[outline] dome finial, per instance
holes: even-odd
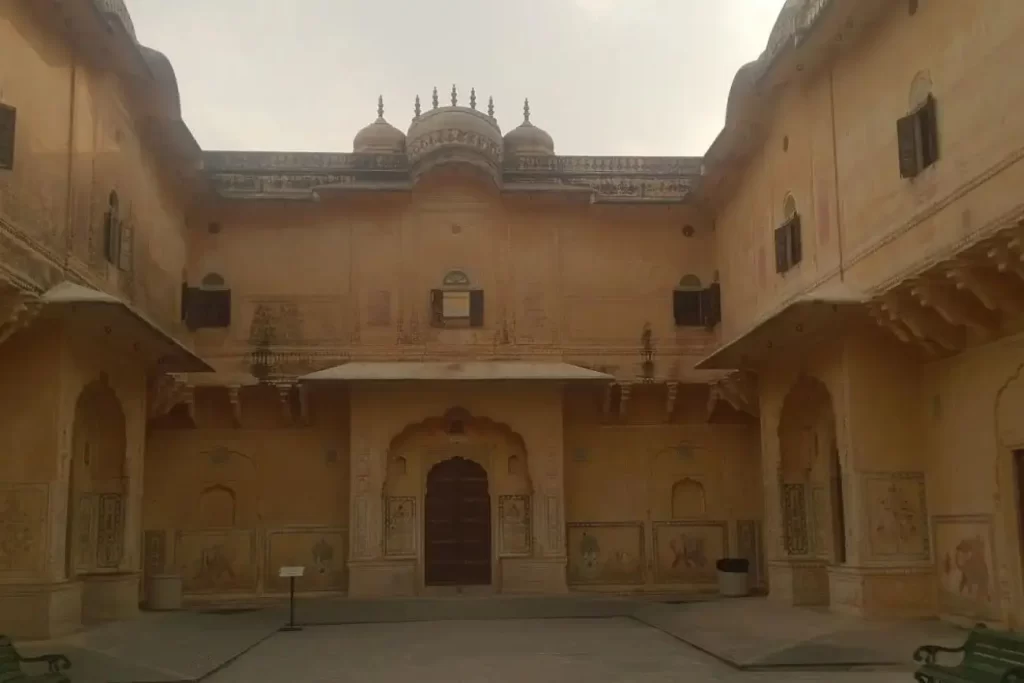
[[[476,97],[475,88],[474,86],[471,90],[470,101],[470,105],[471,109],[476,110],[476,105],[477,101]]]
[[[421,114],[421,104],[419,95],[417,94],[415,98],[414,109],[414,115],[418,118]]]
[[[433,88],[432,101],[433,109],[437,109],[439,105],[438,92],[436,86]]]
[[[494,116],[494,103],[493,96],[490,96],[488,104],[488,114],[492,119]]]
[[[530,110],[529,101],[527,97],[524,101],[524,110],[523,108],[524,116],[524,123],[530,123]]]
[[[384,112],[384,107],[382,95],[378,95],[378,102],[377,111],[379,120],[383,120]]]
[[[457,85],[453,84],[451,92],[451,100],[452,106],[457,106],[457,91],[456,86]]]

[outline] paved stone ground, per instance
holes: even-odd
[[[964,631],[933,621],[883,622],[841,617],[821,611],[787,607],[761,598],[684,602],[670,596],[621,597],[572,594],[564,596],[528,597],[501,596],[368,600],[325,598],[302,600],[297,611],[298,623],[310,625],[300,633],[277,633],[287,620],[287,604],[280,601],[204,608],[174,613],[146,614],[135,620],[110,624],[54,641],[17,644],[26,655],[55,651],[70,656],[74,683],[148,683],[208,680],[227,682],[235,680],[269,681],[344,680],[396,680],[403,672],[418,671],[447,680],[520,680],[516,675],[541,680],[584,680],[588,682],[679,680],[679,666],[697,676],[681,680],[813,681],[818,680],[881,681],[910,680],[912,650],[921,643],[962,644]],[[800,668],[860,664],[858,672],[809,672]],[[291,679],[289,666],[303,675]]]
[[[740,672],[682,643],[671,636],[626,617],[608,618],[387,623],[308,627],[301,632],[276,634],[206,680],[210,683],[346,683],[395,683],[412,680],[422,683],[548,683],[638,683],[675,682],[702,683],[714,681],[762,683],[816,681],[835,683],[905,683],[912,680],[909,673],[888,671],[826,672]]]

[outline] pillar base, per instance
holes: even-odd
[[[502,593],[519,594],[560,594],[568,592],[566,577],[566,566],[567,562],[565,558],[502,558],[500,562],[501,572],[500,589]]]
[[[82,585],[77,582],[40,584],[0,584],[0,633],[19,639],[50,639],[73,633],[81,629],[82,597]]]
[[[831,597],[831,612],[867,617],[905,618],[934,617],[937,613],[936,577],[934,567],[914,565],[912,566],[862,567],[836,566],[828,568],[829,590]]]
[[[784,560],[768,562],[768,571],[770,591],[768,598],[793,606],[815,606],[828,605],[830,588],[827,567],[824,560]]]
[[[408,597],[416,595],[416,560],[372,560],[370,561],[350,561],[348,565],[348,597]]]
[[[83,623],[89,624],[129,619],[136,617],[139,612],[139,586],[140,574],[133,572],[127,573],[110,573],[79,575],[82,585],[81,611]]]

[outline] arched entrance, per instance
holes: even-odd
[[[831,397],[825,385],[813,378],[802,377],[791,389],[784,402],[778,428],[780,454],[779,475],[782,523],[782,541],[784,557],[801,565],[803,571],[818,574],[801,583],[801,593],[794,592],[795,601],[801,604],[830,604],[826,566],[846,563],[845,519],[843,495],[843,476],[837,444],[835,417]]]
[[[72,456],[68,504],[67,573],[69,579],[85,574],[117,571],[124,555],[124,504],[126,437],[125,417],[116,393],[103,379],[91,383],[83,389],[76,403],[72,440]]]
[[[425,583],[429,586],[460,586],[489,585],[491,581],[491,512],[487,473],[479,463],[459,457],[455,457],[433,465],[427,476],[424,537]]]

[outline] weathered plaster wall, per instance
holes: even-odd
[[[750,558],[755,585],[763,582],[761,521],[762,515],[758,429],[753,419],[733,424],[707,424],[705,405],[698,390],[681,398],[672,416],[666,414],[664,387],[634,387],[626,416],[602,415],[598,393],[571,392],[566,400],[565,455],[566,518],[568,525],[568,580],[573,589],[660,589],[713,590],[716,579],[714,562],[723,556],[737,556]]]
[[[316,395],[309,426],[286,419],[275,390],[267,387],[250,387],[240,391],[240,422],[236,427],[226,390],[200,389],[197,393],[194,424],[180,412],[149,431],[146,454],[145,569],[148,576],[176,572],[183,577],[185,593],[193,596],[280,593],[288,588],[277,576],[279,566],[307,566],[307,576],[297,586],[303,592],[342,591],[347,588],[346,567],[349,505],[348,408],[343,396]]]
[[[325,193],[320,204],[219,204],[194,221],[199,226],[215,223],[220,232],[196,229],[191,246],[190,280],[196,285],[206,273],[220,273],[233,291],[233,327],[228,331],[202,330],[195,336],[201,350],[220,365],[245,352],[249,341],[269,325],[277,346],[351,353],[363,358],[387,358],[412,353],[443,354],[457,352],[463,357],[522,357],[541,352],[602,366],[631,377],[639,373],[641,333],[650,324],[659,353],[659,376],[683,376],[705,350],[712,336],[700,329],[675,328],[672,313],[672,291],[684,275],[695,274],[705,283],[713,281],[712,232],[693,208],[680,206],[624,207],[505,197],[463,178],[427,178],[410,194],[340,200]],[[464,271],[485,296],[485,326],[468,330],[440,330],[430,327],[429,294],[452,269]],[[273,263],[273,268],[252,268],[260,262]]]
[[[4,0],[0,17],[0,63],[19,65],[0,74],[0,102],[18,108],[14,171],[0,171],[0,253],[4,266],[43,290],[67,277],[66,268],[91,285],[114,293],[139,305],[169,331],[180,330],[178,298],[185,261],[185,209],[188,201],[170,160],[157,154],[145,138],[146,118],[140,107],[147,84],[132,82],[127,76],[90,66],[21,2]],[[124,229],[122,263],[110,264],[104,258],[104,217],[112,190],[118,193]]]

